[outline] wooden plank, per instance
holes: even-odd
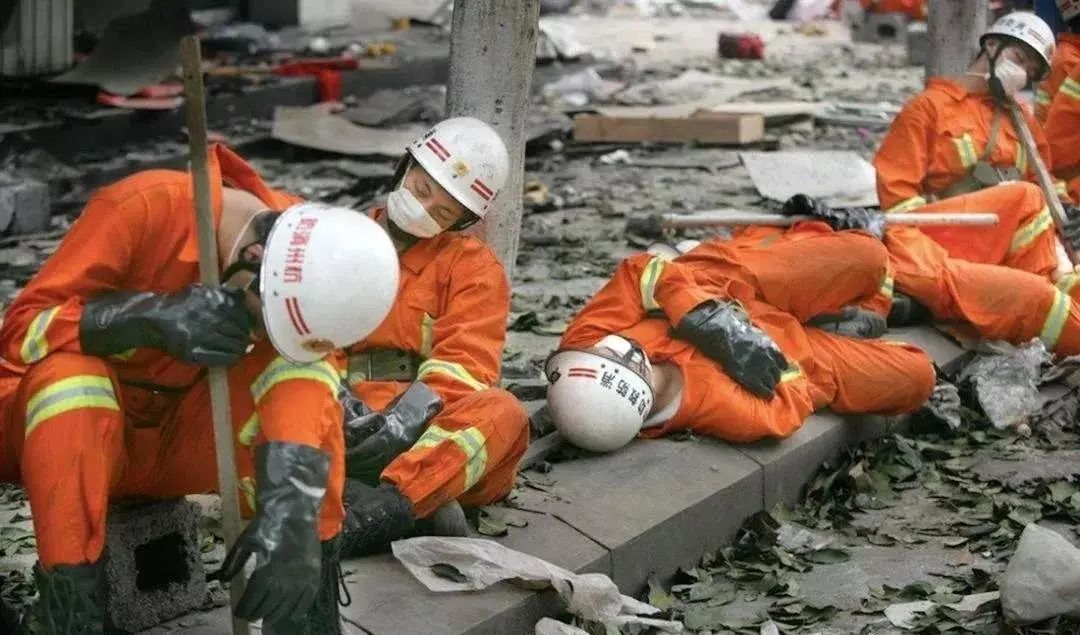
[[[684,142],[691,141],[731,145],[744,145],[761,140],[764,136],[765,123],[764,116],[754,113],[703,113],[693,117],[683,118],[649,118],[615,117],[599,115],[579,115],[575,120],[574,137],[576,141],[595,142]]]

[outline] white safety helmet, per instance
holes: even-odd
[[[1026,45],[1035,51],[1043,62],[1043,71],[1040,77],[1029,78],[1033,81],[1040,81],[1048,75],[1055,49],[1055,37],[1051,28],[1046,22],[1032,12],[1018,11],[1006,15],[997,20],[980,38],[980,45],[985,45],[986,39],[995,36],[1010,38]]]
[[[260,290],[263,320],[269,339],[282,356],[295,363],[309,363],[323,358],[330,350],[349,346],[369,335],[384,319],[391,309],[398,290],[398,260],[396,251],[388,235],[375,221],[354,210],[315,203],[302,203],[287,208],[275,222],[264,247],[260,272]]]
[[[549,383],[547,393],[548,407],[556,428],[567,441],[583,449],[599,453],[615,451],[630,442],[639,432],[654,402],[648,362],[641,350],[620,336],[608,336],[592,349],[567,348],[557,351],[550,356],[545,366],[545,374]],[[602,346],[611,349],[622,358],[618,361],[596,350]]]
[[[1080,15],[1080,0],[1057,0],[1056,4],[1062,19],[1067,22]]]
[[[437,124],[408,146],[407,152],[422,168],[452,196],[478,218],[482,218],[487,214],[506,182],[509,171],[509,155],[502,138],[491,126],[478,119],[470,117],[458,117],[445,120]]]

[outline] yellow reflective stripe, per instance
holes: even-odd
[[[658,257],[653,257],[643,270],[639,284],[640,288],[641,300],[643,307],[646,312],[659,310],[660,306],[654,296],[657,283],[666,264],[665,260]]]
[[[29,435],[38,425],[48,419],[73,410],[87,408],[99,408],[120,411],[111,380],[107,377],[95,375],[76,375],[48,385],[37,392],[27,403],[26,412],[25,435]]]
[[[1052,100],[1051,96],[1044,90],[1040,88],[1036,91],[1035,98],[1035,103],[1040,105],[1047,106],[1051,104]]]
[[[237,436],[238,443],[243,446],[250,447],[261,429],[261,421],[257,412],[253,412],[251,416],[246,420]]]
[[[254,512],[256,508],[256,497],[255,499],[256,488],[254,478],[247,476],[240,479],[238,483],[238,488],[244,496],[249,507]]]
[[[467,428],[459,430],[449,431],[436,425],[430,425],[413,447],[415,449],[422,449],[433,448],[447,441],[456,444],[467,457],[464,468],[465,474],[465,490],[469,489],[478,482],[485,472],[488,459],[485,436],[476,428]]]
[[[60,307],[56,306],[41,312],[31,321],[23,341],[20,352],[23,362],[27,364],[34,363],[44,358],[48,353],[47,331],[51,322],[59,311]]]
[[[1080,100],[1080,82],[1068,77],[1061,86],[1060,92],[1072,99],[1076,100]]]
[[[418,368],[417,379],[421,380],[430,375],[435,374],[441,374],[446,375],[463,383],[471,387],[476,390],[483,390],[489,387],[474,378],[461,364],[437,359],[430,359],[421,363]]]
[[[1028,159],[1026,151],[1021,142],[1016,142],[1016,161],[1015,166],[1022,176],[1027,174],[1028,168]]]
[[[1073,288],[1080,280],[1080,274],[1074,273],[1063,275],[1056,283],[1057,288],[1063,293],[1071,296],[1071,292]]]
[[[1055,288],[1055,297],[1038,338],[1043,342],[1047,349],[1052,351],[1056,346],[1065,325],[1071,309],[1071,299],[1060,290]]]
[[[1059,196],[1068,194],[1068,183],[1064,180],[1056,180],[1054,183],[1054,188],[1056,192]]]
[[[971,168],[978,162],[978,154],[971,136],[969,133],[964,133],[961,137],[953,139],[955,145],[956,145],[961,164],[964,168]]]
[[[906,212],[926,205],[927,201],[924,197],[917,195],[900,202],[887,210],[887,213],[898,212]]]
[[[782,374],[780,379],[780,383],[784,383],[798,378],[802,376],[801,369],[798,363],[793,362],[789,366]]]
[[[883,279],[879,289],[879,293],[887,298],[892,299],[894,295],[894,279],[890,275],[886,274]]]
[[[1052,219],[1048,207],[1044,207],[1042,211],[1033,219],[1021,228],[1017,230],[1011,243],[1009,251],[1010,254],[1016,253],[1030,244],[1043,232],[1049,230],[1052,226]]]
[[[432,351],[433,341],[434,318],[428,314],[424,312],[421,323],[421,335],[420,356],[424,358],[430,357]]]
[[[336,370],[328,361],[324,360],[307,364],[295,364],[279,356],[268,365],[264,371],[257,377],[251,388],[254,399],[257,403],[276,385],[285,381],[303,379],[323,382],[330,390],[332,395],[336,397],[341,388],[340,374]]]

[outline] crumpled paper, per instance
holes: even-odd
[[[534,556],[507,548],[493,541],[473,538],[424,536],[394,542],[391,546],[393,554],[420,583],[433,592],[456,592],[481,590],[502,581],[512,581],[533,589],[553,587],[566,604],[568,611],[586,620],[617,626],[632,624],[648,625],[672,633],[682,633],[682,625],[676,622],[639,617],[660,613],[660,609],[621,594],[614,582],[602,574],[576,574]],[[433,568],[437,565],[442,569],[450,566],[455,574],[452,579],[437,574]]]

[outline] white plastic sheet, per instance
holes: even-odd
[[[507,548],[493,541],[481,539],[425,536],[395,542],[391,545],[394,555],[418,581],[431,591],[438,592],[478,591],[502,581],[513,581],[533,589],[553,587],[566,604],[568,611],[587,620],[614,625],[639,624],[651,626],[672,633],[682,633],[681,623],[640,617],[660,613],[659,609],[622,594],[610,578],[601,574],[576,574],[534,556]],[[453,579],[438,575],[433,568],[437,565],[452,567],[456,574]]]

